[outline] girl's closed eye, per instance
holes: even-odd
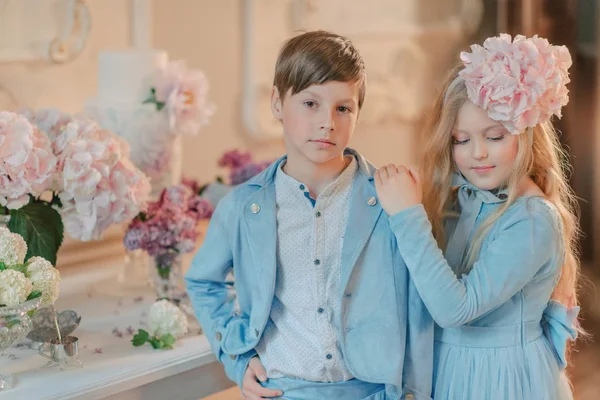
[[[469,140],[468,138],[462,139],[458,139],[460,138],[453,137],[452,140],[452,144],[455,145],[461,145],[465,144],[469,142]]]
[[[501,135],[496,135],[488,137],[488,140],[493,141],[500,141],[504,139],[506,135],[504,134],[499,134]]]

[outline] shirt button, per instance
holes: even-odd
[[[404,398],[406,399],[404,400],[414,400],[415,398],[413,394],[411,393],[407,393]]]
[[[325,310],[321,307],[319,307],[317,311],[318,311],[318,313],[322,314],[324,311]]]
[[[333,358],[332,354],[327,354],[326,357],[329,361],[330,360]]]
[[[319,259],[315,259],[314,262],[315,265],[320,265],[320,260]]]
[[[315,215],[316,215],[317,218],[321,217],[321,215],[322,215],[320,211],[317,211]]]
[[[304,192],[305,188],[305,185],[301,184],[299,187],[301,191],[302,189]]]
[[[352,294],[347,292],[348,293],[344,293],[344,297],[347,297],[348,298],[352,296]]]
[[[217,341],[221,341],[222,340],[222,336],[220,332],[217,332],[215,336],[215,337]]]

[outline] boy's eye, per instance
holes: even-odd
[[[312,101],[305,101],[304,103],[307,107],[312,108],[316,106],[316,102]]]
[[[339,108],[338,106],[338,111],[343,113],[347,113],[351,111],[348,107],[344,106],[340,106]]]

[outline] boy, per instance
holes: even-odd
[[[292,38],[282,48],[276,66],[271,106],[274,116],[282,122],[287,155],[276,161],[264,172],[238,187],[220,202],[213,216],[202,247],[194,259],[186,278],[187,288],[199,320],[217,357],[224,365],[227,375],[241,387],[245,397],[251,400],[275,396],[293,399],[430,399],[432,377],[433,323],[411,283],[386,217],[378,203],[372,176],[375,170],[359,153],[347,147],[365,97],[366,75],[362,58],[348,39],[328,32],[314,31]],[[231,284],[224,280],[232,267],[235,275],[235,296],[230,295]]]

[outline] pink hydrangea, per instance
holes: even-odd
[[[62,205],[59,210],[66,230],[72,237],[82,240],[97,239],[112,224],[130,220],[136,216],[145,205],[150,193],[150,185],[146,176],[131,163],[129,145],[124,139],[113,133],[103,129],[94,121],[82,118],[75,118],[54,109],[44,109],[33,112],[26,110],[21,112],[48,135],[57,163],[56,173],[52,189],[60,198]]]
[[[38,197],[50,187],[56,168],[57,160],[53,153],[47,137],[24,117],[18,114],[4,111],[0,113],[0,161],[0,205],[12,209],[20,208],[29,202],[29,196]]]
[[[131,162],[128,157],[129,149],[125,141],[108,131],[99,129],[69,142],[62,154],[62,190],[59,194],[62,204],[61,213],[66,230],[71,236],[83,240],[97,239],[112,224],[129,220],[136,216],[149,197],[150,185],[147,179]]]
[[[154,85],[156,100],[164,104],[169,116],[169,122],[172,133],[176,134],[180,133],[188,135],[194,135],[198,133],[202,126],[206,125],[216,109],[208,102],[207,97],[209,89],[209,84],[207,79],[201,71],[188,69],[184,61],[175,61],[169,63],[157,73]]]
[[[529,38],[519,35],[513,39],[507,33],[499,36],[488,38],[483,46],[471,45],[471,52],[462,52],[460,57],[466,67],[458,74],[465,80],[469,98],[473,103],[487,111],[490,118],[501,122],[511,134],[519,134],[529,127],[533,127],[547,120],[553,115],[561,117],[561,108],[568,103],[568,91],[565,85],[570,82],[567,69],[573,64],[568,50],[565,46],[553,46],[545,39],[536,36]]]

